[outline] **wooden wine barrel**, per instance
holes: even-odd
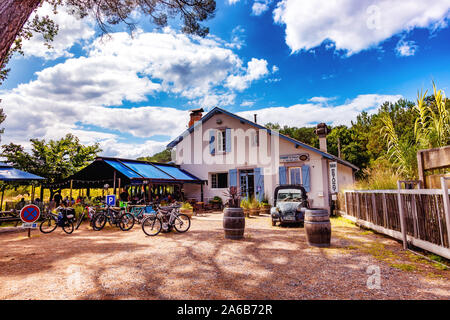
[[[306,233],[308,244],[312,246],[321,247],[329,247],[331,239],[331,225],[329,217],[328,211],[324,209],[306,209],[305,214],[304,225]]]
[[[224,211],[223,222],[223,226],[225,234],[225,239],[232,239],[236,240],[238,239],[242,239],[244,235],[245,223],[245,218],[244,213],[242,208],[225,208]]]

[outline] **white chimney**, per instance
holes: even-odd
[[[321,123],[317,125],[315,132],[318,135],[319,139],[319,149],[324,152],[327,152],[327,141],[326,137],[330,132],[331,131],[328,126],[325,123]]]

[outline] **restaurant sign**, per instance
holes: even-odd
[[[283,163],[291,162],[308,161],[309,159],[309,154],[305,153],[301,153],[303,154],[299,154],[285,155],[280,156],[280,162]]]
[[[339,189],[338,186],[337,167],[337,162],[330,162],[329,165],[329,176],[330,182],[329,180],[330,186],[330,192],[333,194],[338,193]]]

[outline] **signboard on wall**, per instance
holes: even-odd
[[[330,192],[333,194],[338,193],[339,189],[338,184],[338,177],[337,166],[337,162],[330,162],[329,165],[329,176]]]
[[[304,153],[300,154],[284,155],[280,156],[280,162],[283,163],[291,162],[308,161],[309,159],[309,154],[307,153]]]

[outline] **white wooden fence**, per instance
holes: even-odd
[[[446,184],[446,178],[441,178],[442,189],[400,189],[400,184],[398,190],[348,190],[344,192],[345,206],[344,216],[358,224],[402,241],[405,250],[409,244],[450,259],[450,206],[449,191]]]

